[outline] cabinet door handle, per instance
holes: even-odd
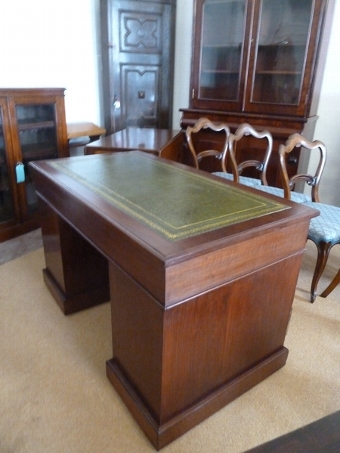
[[[121,105],[120,102],[120,101],[117,96],[118,95],[114,95],[113,102],[113,106],[115,109],[119,109]]]

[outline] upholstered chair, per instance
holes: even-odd
[[[193,166],[198,169],[203,159],[210,157],[217,159],[220,163],[221,170],[225,171],[228,149],[228,144],[230,133],[229,127],[223,123],[216,123],[206,118],[200,118],[193,127],[188,126],[186,130],[186,139],[193,163]],[[195,141],[194,136],[199,134],[203,129],[210,132],[207,140],[202,140]],[[209,150],[204,147],[207,141],[209,145]]]
[[[279,149],[280,163],[285,197],[293,199],[291,195],[293,194],[292,190],[297,181],[302,180],[311,188],[311,201],[304,202],[306,205],[316,209],[320,212],[319,216],[311,219],[308,235],[308,239],[315,243],[317,250],[317,259],[311,285],[310,301],[314,303],[317,293],[317,285],[324,270],[331,250],[334,245],[340,243],[340,208],[322,203],[320,202],[319,193],[319,186],[322,174],[326,161],[326,148],[324,144],[317,140],[312,142],[308,141],[302,136],[298,134],[293,134],[287,141],[285,145],[281,145]],[[297,146],[301,146],[305,149],[319,153],[319,159],[316,172],[313,175],[309,174],[299,174],[289,179],[286,164],[286,155],[292,151]],[[322,295],[325,297],[329,293],[325,291]]]
[[[230,134],[228,146],[229,148],[230,164],[232,169],[232,173],[228,173],[225,167],[223,172],[214,172],[215,175],[243,184],[254,187],[254,186],[267,185],[266,173],[268,164],[272,150],[273,144],[273,138],[269,131],[257,131],[254,127],[247,123],[242,123],[237,129],[234,134]],[[238,143],[240,143],[243,138],[252,136],[252,143],[258,142],[259,143],[258,147],[265,150],[263,157],[263,160],[251,159],[236,163],[236,150]],[[254,178],[243,176],[241,175],[243,170],[254,166],[260,178]],[[234,178],[234,167],[236,167],[236,175]],[[266,143],[263,146],[262,142]]]

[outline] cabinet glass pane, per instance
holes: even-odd
[[[0,105],[0,223],[14,219],[14,213],[12,196],[9,181],[9,176],[7,158],[6,147],[4,135],[3,122],[3,113]]]
[[[243,45],[245,22],[245,0],[205,0],[202,12],[202,30],[199,84],[199,98],[206,99],[236,101],[238,97]]]
[[[313,0],[262,0],[257,47],[254,85],[252,95],[252,101],[288,105],[298,105],[301,91],[308,40],[310,29]]]
[[[21,145],[22,161],[25,167],[25,183],[28,209],[28,213],[38,209],[38,202],[33,183],[29,169],[28,162],[35,160],[54,158],[58,157],[57,139],[55,117],[55,108],[54,104],[31,104],[27,105],[16,105],[16,115],[18,124],[20,145]]]

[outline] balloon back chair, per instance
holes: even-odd
[[[317,293],[317,286],[324,270],[331,250],[333,246],[340,243],[340,208],[320,202],[319,195],[319,185],[326,161],[326,148],[324,144],[317,140],[311,142],[307,140],[302,136],[298,134],[293,134],[287,141],[285,145],[281,145],[279,149],[280,165],[282,176],[283,187],[285,198],[291,199],[291,192],[297,181],[301,180],[311,187],[311,200],[303,203],[319,211],[319,216],[311,219],[309,228],[308,237],[317,247],[317,259],[311,285],[310,301],[314,303]],[[302,147],[310,151],[319,152],[319,160],[315,174],[297,174],[289,179],[286,167],[286,155],[292,151],[296,147]],[[326,297],[340,281],[340,270],[331,284],[320,296]]]
[[[236,152],[237,144],[244,138],[250,136],[260,142],[265,142],[265,146],[258,146],[265,149],[263,160],[249,159],[236,164],[237,168],[237,175],[235,181],[242,183],[241,173],[247,168],[252,167],[256,169],[260,177],[258,178],[247,178],[248,185],[268,185],[266,177],[266,173],[273,145],[273,139],[271,134],[267,130],[261,131],[257,131],[254,127],[247,123],[242,123],[237,129],[234,134],[231,134],[229,140],[229,149],[232,161],[232,162],[236,163]]]
[[[223,123],[216,123],[206,118],[200,118],[193,127],[188,126],[186,130],[186,138],[192,161],[195,168],[199,169],[204,158],[212,158],[219,161],[219,165],[222,171],[226,171],[226,164],[230,131],[229,127]],[[204,134],[198,134],[203,130],[207,132]]]
[[[229,141],[229,153],[232,171],[233,174],[227,173],[226,168],[224,168],[224,172],[214,172],[215,175],[228,179],[232,179],[236,182],[254,187],[261,185],[267,185],[266,173],[273,145],[273,138],[269,131],[257,131],[254,127],[247,123],[242,123],[237,129],[234,134],[230,134]],[[236,156],[236,150],[237,144],[246,137],[250,137],[253,139],[251,143],[253,144],[255,139],[259,144],[254,147],[265,150],[263,156],[263,160],[250,159],[237,163]],[[249,168],[250,167],[255,168],[259,178],[254,178],[241,175],[244,169]],[[251,145],[250,152],[254,151],[253,150]],[[248,139],[247,144],[249,143]]]

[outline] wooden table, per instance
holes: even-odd
[[[182,158],[183,149],[183,145],[185,138],[184,134],[181,130],[148,128],[129,127],[127,128],[102,138],[87,145],[84,152],[86,154],[97,154],[110,152],[139,150],[172,160],[180,162]]]
[[[68,142],[70,150],[70,155],[72,155],[72,150],[73,150],[79,147],[83,147],[90,142],[98,140],[100,136],[105,134],[106,130],[90,122],[76,122],[74,123],[67,123],[67,134]]]
[[[90,122],[76,122],[74,123],[67,123],[67,136],[68,140],[70,140],[82,137],[88,137],[93,140],[98,140],[100,136],[105,134],[106,130]]]
[[[156,449],[163,447],[285,365],[288,353],[284,343],[310,219],[317,211],[289,202],[150,154],[136,151],[35,162],[30,164],[42,208],[50,213],[42,225],[46,265],[44,272],[45,281],[64,312],[69,313],[108,300],[110,287],[112,314],[112,357],[107,363],[108,378]]]

